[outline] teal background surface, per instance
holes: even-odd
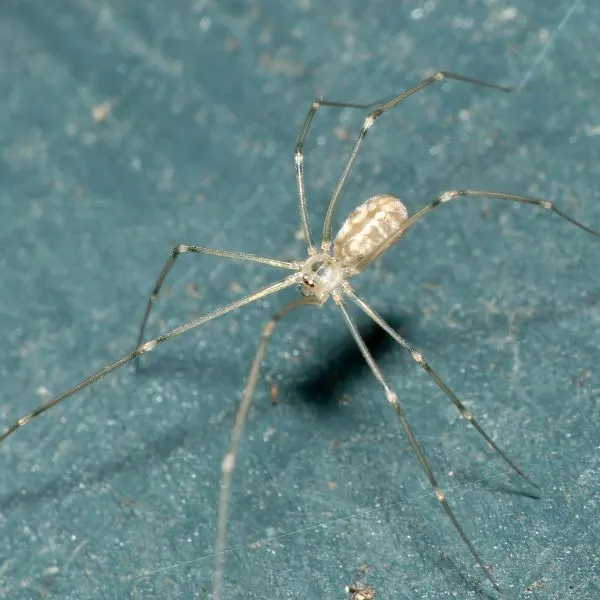
[[[391,97],[439,68],[527,89],[511,96],[454,82],[433,86],[382,118],[371,131],[336,216],[336,226],[364,199],[379,192],[395,194],[414,212],[444,190],[466,187],[534,194],[551,200],[590,226],[600,228],[600,5],[590,1],[310,1],[183,0],[179,2],[6,0],[0,10],[0,426],[7,426],[33,407],[132,349],[147,296],[172,247],[180,241],[286,258],[302,258],[292,154],[296,136],[313,98],[368,102]],[[519,599],[594,600],[600,597],[600,406],[600,314],[599,241],[539,209],[490,201],[462,200],[434,211],[356,283],[356,289],[418,347],[499,443],[543,489],[534,501],[420,370],[362,318],[358,320],[387,377],[404,401],[412,423],[467,533],[503,587]],[[141,373],[126,367],[17,432],[0,447],[0,597],[14,599],[188,599],[209,597],[220,465],[260,331],[268,316],[297,293],[291,289],[163,346],[145,357]],[[394,415],[333,308],[299,310],[280,325],[267,357],[234,476],[225,595],[226,599],[345,599],[345,586],[362,579],[376,589],[377,599],[497,598],[439,507]],[[278,271],[185,255],[176,266],[148,332],[153,335],[277,278]],[[321,110],[306,146],[307,193],[314,231],[319,232],[326,204],[363,118],[361,113]]]

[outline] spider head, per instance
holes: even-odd
[[[301,269],[300,289],[305,296],[317,298],[320,302],[325,302],[332,291],[342,282],[344,275],[343,267],[339,263],[333,256],[324,253],[320,253],[310,257],[304,264]]]

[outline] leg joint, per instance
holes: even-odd
[[[235,456],[233,452],[227,452],[223,459],[221,466],[221,470],[223,474],[227,474],[233,472],[235,465]]]
[[[263,339],[267,339],[271,337],[275,328],[277,321],[281,319],[280,318],[278,319],[275,317],[266,323],[263,329],[262,337]]]
[[[389,403],[395,408],[399,408],[399,406],[397,394],[388,389],[386,391],[386,396]]]
[[[459,196],[464,195],[462,191],[456,190],[450,190],[452,191],[447,191],[441,194],[438,199],[440,204],[448,202]]]
[[[377,109],[379,110],[374,111],[366,117],[363,124],[362,133],[363,137],[367,135],[368,130],[373,126],[376,120],[382,113],[381,109]]]
[[[412,349],[414,350],[411,350],[411,355],[414,360],[422,367],[427,367],[427,364],[422,354],[417,350]]]
[[[139,346],[136,352],[137,352],[137,356],[139,356],[143,354],[151,351],[155,349],[158,344],[158,340],[154,339],[147,342]]]
[[[22,427],[31,421],[33,417],[32,414],[28,414],[17,421],[17,427]]]

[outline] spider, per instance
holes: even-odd
[[[537,206],[549,211],[599,239],[600,234],[567,215],[550,201],[512,193],[470,189],[457,189],[444,192],[411,216],[400,199],[386,194],[375,195],[358,206],[347,218],[333,240],[332,221],[336,206],[367,134],[382,115],[432,84],[447,79],[507,92],[515,89],[448,72],[439,71],[384,103],[359,104],[318,99],[312,102],[296,142],[294,160],[301,225],[308,255],[303,260],[287,261],[234,251],[182,244],[174,248],[159,274],[146,305],[135,349],[19,419],[0,435],[0,444],[20,428],[61,402],[131,361],[135,361],[161,344],[244,306],[293,286],[298,286],[301,295],[278,312],[265,325],[254,357],[233,428],[228,449],[222,461],[212,598],[218,600],[221,596],[231,484],[240,439],[268,345],[278,322],[291,311],[305,305],[323,306],[330,298],[341,315],[367,364],[397,416],[414,452],[430,483],[432,490],[459,536],[494,589],[504,597],[503,592],[459,523],[410,425],[401,400],[386,380],[360,334],[347,308],[347,302],[354,304],[396,341],[429,376],[498,456],[528,484],[538,487],[489,436],[470,411],[440,377],[421,352],[402,337],[364,300],[355,293],[350,281],[399,240],[408,229],[437,207],[462,198],[496,199]],[[291,272],[282,279],[190,321],[162,335],[144,342],[145,329],[153,306],[169,272],[179,256],[186,252],[266,265]],[[319,247],[314,241],[309,222],[304,181],[304,144],[317,111],[322,107],[369,110],[329,201]]]

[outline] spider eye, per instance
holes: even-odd
[[[313,287],[314,289],[316,285],[314,281],[306,275],[304,275],[303,279],[303,283],[308,287],[312,289]]]

